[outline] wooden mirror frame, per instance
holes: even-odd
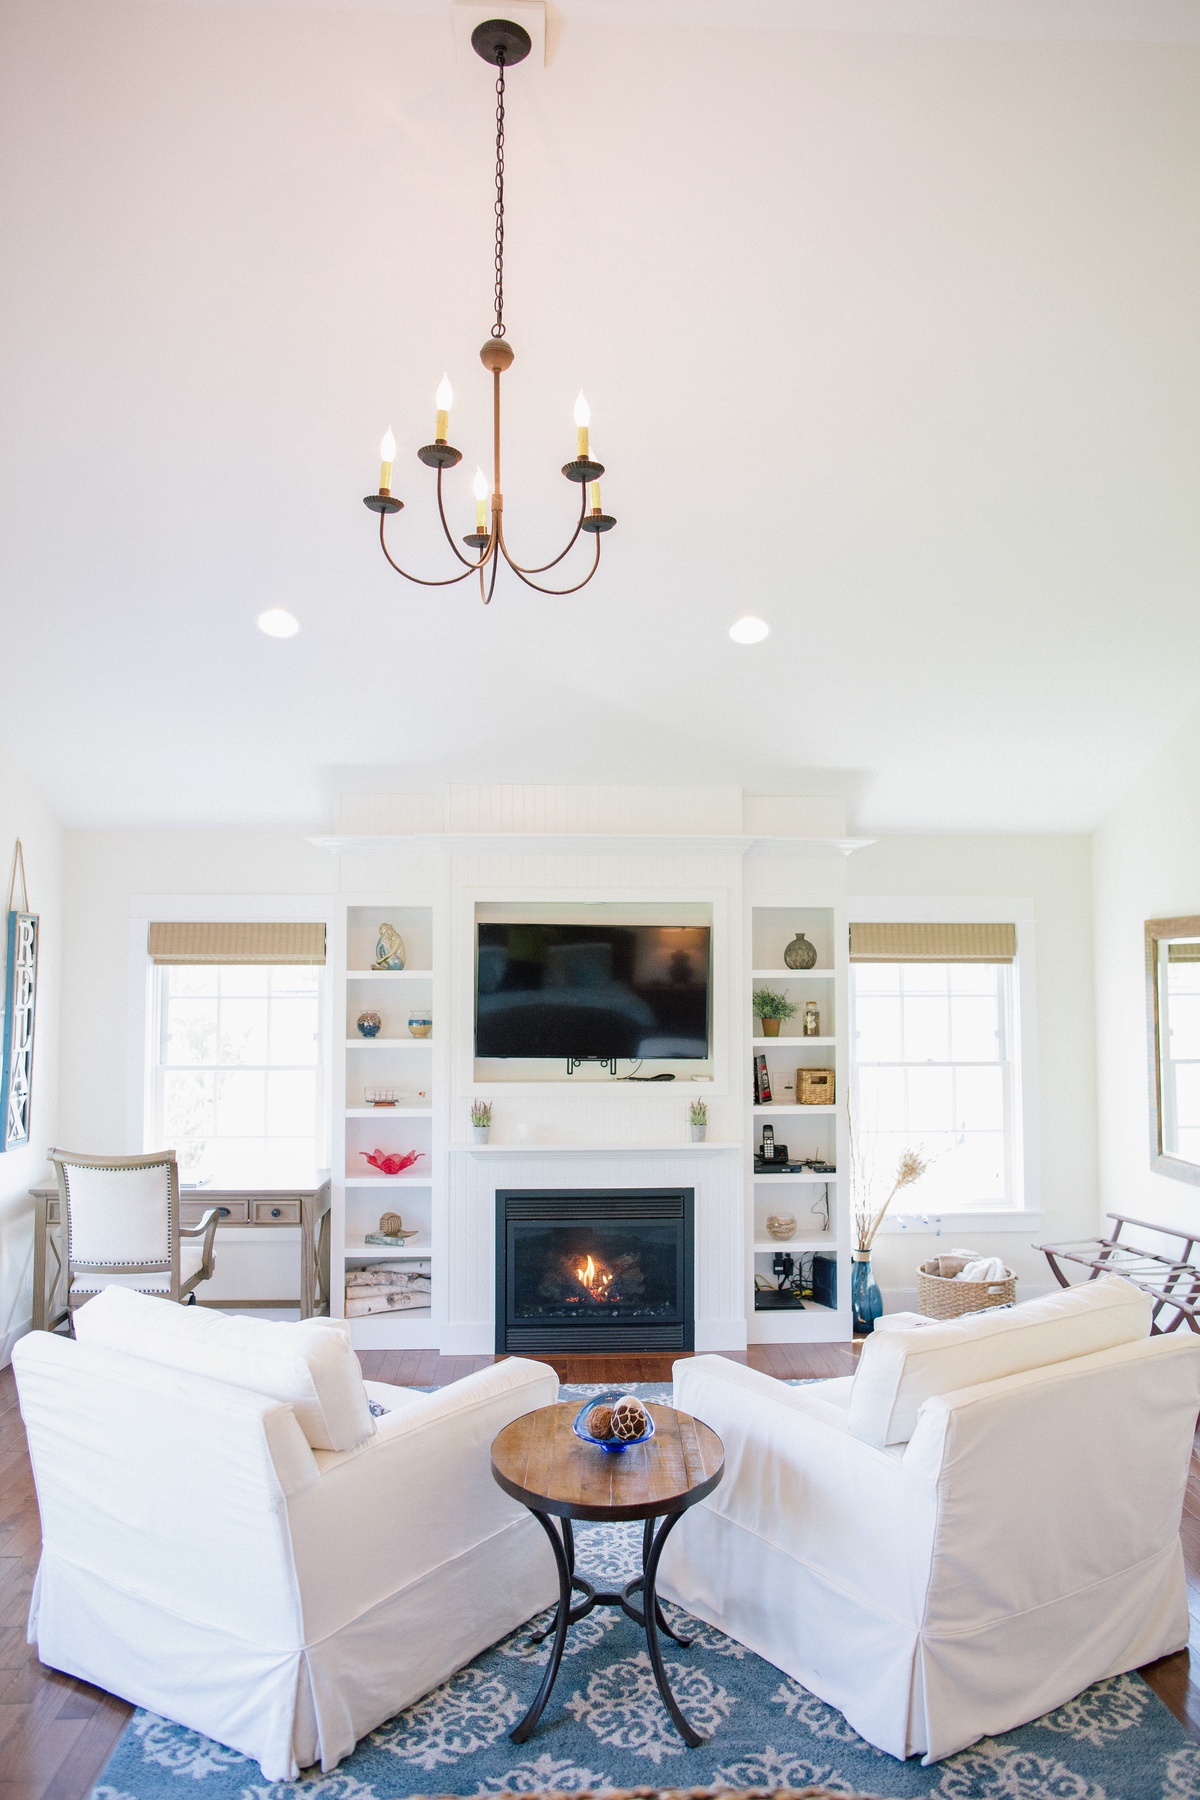
[[[1200,1165],[1167,1153],[1163,1146],[1163,1128],[1159,962],[1159,943],[1176,939],[1200,938],[1200,914],[1180,917],[1151,920],[1145,922],[1145,954],[1148,1037],[1148,1063],[1150,1078],[1150,1106],[1149,1110],[1151,1167],[1154,1172],[1200,1186]]]

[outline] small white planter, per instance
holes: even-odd
[[[489,1138],[490,1126],[486,1125],[472,1125],[473,1138],[476,1143],[481,1144],[487,1143]]]
[[[703,1124],[690,1124],[690,1138],[693,1143],[700,1143],[706,1141],[707,1123]]]

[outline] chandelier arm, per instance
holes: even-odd
[[[407,579],[419,585],[432,586],[454,585],[468,577],[475,569],[476,565],[469,566],[462,574],[443,579],[432,579],[422,578],[405,571],[392,557],[385,542],[385,524],[386,514],[380,513],[380,544],[386,559],[395,571]]]
[[[490,543],[477,561],[472,561],[462,555],[459,551],[448,526],[444,510],[442,484],[443,471],[440,465],[437,470],[437,499],[439,515],[445,537],[453,554],[471,572],[482,569],[487,563],[491,549]]]
[[[572,586],[561,590],[550,589],[534,582],[505,556],[505,560],[525,585],[541,593],[553,596],[565,596],[578,591],[588,584],[598,569],[600,558],[600,536],[597,532],[593,564],[583,579]]]
[[[497,554],[493,559],[492,571],[490,579],[485,589],[484,574],[482,568],[479,575],[482,604],[489,605],[494,593],[500,558]]]
[[[545,572],[554,567],[566,557],[580,536],[586,512],[587,484],[581,484],[581,505],[579,517],[575,530],[564,549],[553,559],[544,565],[531,566],[517,565],[501,539],[501,550],[506,561],[516,574],[521,576]]]

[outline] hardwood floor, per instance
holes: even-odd
[[[85,1800],[130,1715],[131,1708],[104,1692],[43,1667],[25,1641],[25,1622],[40,1540],[37,1509],[12,1370],[0,1371],[0,1800]],[[1147,1667],[1141,1673],[1174,1713],[1200,1738],[1200,1455],[1193,1455],[1182,1526],[1192,1620],[1192,1647],[1198,1655],[1194,1670],[1187,1650]],[[402,1385],[441,1385],[495,1360],[491,1357],[441,1357],[434,1351],[361,1352],[366,1378]],[[853,1372],[854,1350],[849,1345],[793,1346],[760,1346],[734,1358],[780,1378],[839,1375]],[[564,1382],[668,1381],[674,1356],[546,1356]]]

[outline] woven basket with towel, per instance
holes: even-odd
[[[999,1257],[982,1257],[970,1250],[955,1250],[929,1260],[917,1268],[918,1308],[921,1314],[938,1319],[950,1319],[989,1308],[1014,1304],[1016,1278]]]

